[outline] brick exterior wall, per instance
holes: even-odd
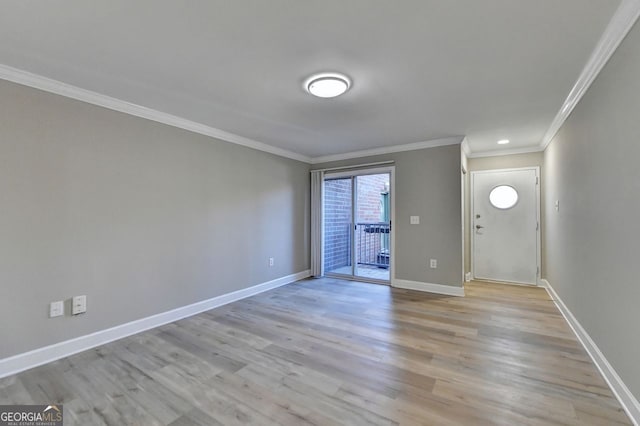
[[[351,182],[349,179],[325,180],[324,203],[324,261],[325,271],[330,271],[351,264],[351,249],[350,236],[352,195],[351,188]]]
[[[381,194],[385,189],[385,184],[390,180],[387,174],[384,175],[375,175],[361,176],[357,178],[357,203],[358,201],[357,212],[358,222],[381,222]]]
[[[385,191],[385,185],[390,180],[387,174],[373,175],[361,176],[357,178],[357,190],[358,198],[357,213],[358,223],[376,223],[381,222],[382,218],[381,203],[381,193]],[[356,258],[358,263],[369,263],[377,261],[377,257],[381,250],[381,241],[380,234],[370,233],[364,232],[364,227],[360,226],[356,233]]]

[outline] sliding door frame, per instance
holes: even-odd
[[[389,280],[379,280],[355,275],[357,265],[355,241],[355,233],[352,225],[350,235],[351,245],[352,275],[347,275],[326,273],[327,276],[357,281],[368,282],[378,284],[391,285],[395,278],[395,226],[393,222],[396,221],[395,216],[395,165],[387,166],[374,167],[343,171],[343,170],[333,172],[329,171],[325,172],[324,180],[344,178],[352,178],[352,192],[351,197],[352,201],[351,212],[352,224],[356,224],[357,214],[357,192],[356,177],[361,176],[380,174],[389,174],[390,210],[390,241],[391,251],[389,261]],[[324,231],[322,237],[322,244],[324,248]],[[324,192],[323,194],[323,210],[324,208]]]

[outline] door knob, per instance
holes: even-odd
[[[475,225],[476,229],[480,229],[484,228],[484,227],[480,225],[476,225],[476,227]]]

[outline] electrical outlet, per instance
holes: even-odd
[[[420,224],[420,217],[418,216],[410,216],[410,224]]]
[[[430,259],[430,268],[434,269],[437,268],[437,259]]]
[[[83,296],[74,296],[72,300],[72,315],[76,315],[81,314],[86,312],[86,295],[81,295]]]
[[[555,209],[557,213],[559,210],[559,200],[555,200]]]
[[[62,301],[54,301],[56,302],[51,302],[50,305],[49,317],[52,318],[64,315],[64,302]]]
[[[269,266],[272,267],[274,266],[274,259],[275,258],[271,257],[269,259]]]

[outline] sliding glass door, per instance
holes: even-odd
[[[362,171],[358,173],[333,175],[329,174],[325,177],[323,206],[324,212],[324,264],[326,274],[361,280],[387,283],[390,281],[391,251],[391,200],[390,187],[391,171],[382,172]]]

